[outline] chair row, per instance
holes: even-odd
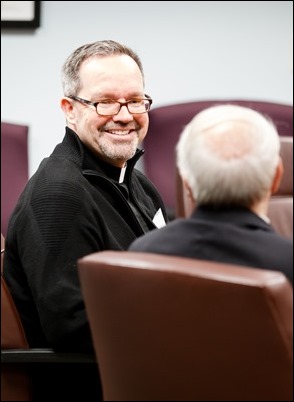
[[[281,273],[184,258],[131,252],[105,251],[87,256],[78,261],[78,267],[97,357],[79,354],[57,353],[50,349],[31,349],[28,344],[15,306],[1,275],[1,400],[51,400],[58,396],[68,400],[72,373],[77,365],[83,365],[86,375],[88,366],[99,363],[105,400],[292,400],[293,372],[293,288]],[[293,239],[293,138],[288,137],[283,130],[281,137],[281,150],[286,170],[279,195],[271,200],[269,213],[274,227],[279,232]],[[188,216],[190,212],[180,178],[176,171],[176,198],[177,216]],[[27,165],[21,166],[24,175],[16,190],[20,192],[27,179]],[[50,366],[50,381],[44,376]],[[1,244],[1,273],[4,245]],[[16,199],[8,201],[11,209]],[[152,151],[148,151],[154,160],[155,156]]]
[[[118,400],[170,400],[217,401],[222,400],[293,401],[293,288],[282,273],[227,264],[177,257],[125,251],[102,251],[81,258],[78,262],[79,275],[95,349],[96,357],[78,354],[56,353],[49,349],[29,349],[17,312],[4,281],[1,276],[1,401],[27,401],[38,400],[47,401],[61,397],[67,400],[70,393],[70,380],[66,382],[77,365],[83,364],[87,375],[87,365],[99,363],[104,399],[109,401]],[[56,371],[60,379],[56,384]],[[55,372],[55,383],[52,379]]]

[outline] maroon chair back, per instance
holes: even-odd
[[[277,232],[288,238],[293,239],[293,137],[285,137],[280,137],[281,143],[281,155],[284,166],[284,174],[279,188],[277,193],[273,194],[269,203],[268,215],[272,225]]]
[[[289,137],[290,136],[284,136],[280,138],[281,147],[280,150],[280,154],[283,161],[284,169],[284,174],[279,188],[277,192],[273,195],[274,197],[278,196],[282,196],[286,197],[288,196],[293,197],[293,136]]]
[[[293,196],[291,197],[272,197],[269,204],[268,216],[274,229],[281,235],[293,240]]]
[[[1,231],[6,237],[8,222],[11,214],[24,187],[28,180],[28,126],[24,125],[14,124],[2,122],[1,125]]]
[[[2,274],[3,270],[3,258],[5,250],[5,239],[1,232],[1,401],[36,401],[51,402],[57,399],[68,401],[76,400],[78,401],[95,399],[92,392],[87,392],[87,384],[93,390],[93,383],[99,388],[99,383],[96,377],[96,360],[94,354],[64,352],[59,353],[50,348],[31,348],[28,343],[20,317],[8,287]],[[82,381],[83,386],[79,386],[81,372],[83,376]],[[99,390],[96,395],[99,401]]]
[[[293,287],[282,273],[227,264],[157,254],[123,251],[103,251],[86,256],[78,261],[78,269],[85,303],[102,380],[104,401],[268,401],[293,399]]]
[[[185,103],[167,105],[151,109],[149,113],[150,122],[148,133],[144,140],[144,148],[146,152],[144,156],[144,168],[147,175],[156,186],[162,196],[166,206],[171,213],[171,215],[175,213],[176,205],[176,188],[175,147],[180,134],[184,127],[197,113],[206,108],[215,105],[227,103],[236,104],[254,109],[271,118],[277,127],[280,136],[293,136],[293,106],[276,103],[262,101],[240,100],[210,100],[208,101],[197,101]]]

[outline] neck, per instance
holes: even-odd
[[[266,196],[261,200],[257,202],[250,208],[252,212],[266,219],[268,219],[268,208],[269,204],[270,194],[269,194]]]

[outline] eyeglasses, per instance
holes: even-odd
[[[98,115],[105,116],[110,116],[117,115],[121,109],[122,106],[126,106],[130,114],[141,114],[145,113],[149,111],[152,103],[152,98],[145,94],[146,98],[138,99],[131,99],[125,102],[119,102],[114,100],[108,99],[101,100],[97,102],[92,102],[76,96],[68,96],[69,98],[80,102],[87,105],[94,106]]]

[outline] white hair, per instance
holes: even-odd
[[[197,206],[202,204],[252,206],[254,202],[261,200],[270,190],[279,160],[280,143],[278,132],[271,121],[256,111],[248,108],[229,104],[210,107],[197,114],[185,127],[176,146],[177,164],[180,174],[187,182],[191,189],[194,197],[197,201]]]

